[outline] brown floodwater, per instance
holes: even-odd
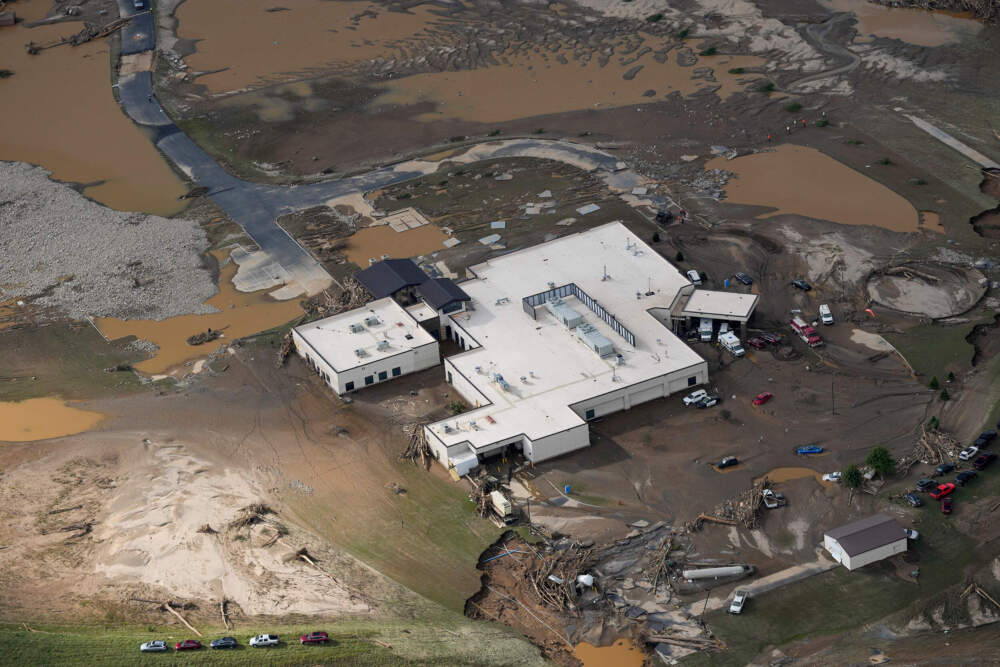
[[[218,294],[207,300],[207,304],[216,308],[221,312],[202,315],[187,315],[158,320],[122,320],[114,318],[98,318],[94,322],[102,334],[112,340],[132,335],[154,343],[160,348],[152,358],[135,364],[136,370],[149,374],[164,373],[190,360],[206,357],[221,344],[289,322],[303,313],[296,300],[277,301],[267,295],[267,290],[250,293],[238,292],[231,282],[237,268],[232,261],[221,268]],[[209,329],[223,331],[224,338],[197,346],[187,345],[186,338]],[[226,259],[225,252],[217,251],[213,255],[222,262]]]
[[[757,216],[765,218],[780,214],[794,214],[851,225],[871,225],[899,232],[913,232],[920,229],[918,212],[906,199],[874,180],[813,148],[784,143],[772,151],[743,156],[730,160],[720,157],[710,160],[705,169],[720,169],[736,173],[726,186],[726,202],[768,207],[778,210]]]
[[[584,642],[577,644],[573,652],[573,656],[580,660],[585,667],[641,667],[644,663],[644,655],[629,639],[619,639],[609,646],[600,647]]]
[[[351,262],[362,268],[368,267],[370,258],[378,260],[385,254],[392,258],[409,258],[427,254],[445,249],[442,243],[450,237],[433,224],[429,224],[401,232],[397,232],[387,225],[372,226],[361,229],[347,239],[347,245],[342,251]]]
[[[827,482],[822,480],[822,474],[812,469],[803,467],[780,467],[772,470],[764,475],[773,483],[781,483],[799,479],[813,477],[822,487],[828,487],[835,486],[836,482]]]
[[[99,40],[76,47],[62,46],[46,50],[35,56],[28,55],[24,45],[30,41],[45,43],[79,31],[80,23],[70,23],[28,29],[22,25],[0,29],[0,67],[12,70],[14,75],[0,81],[0,159],[38,164],[51,171],[55,179],[83,183],[105,182],[85,189],[84,194],[114,209],[170,215],[180,212],[188,203],[176,199],[187,190],[181,179],[174,173],[149,140],[120,109],[112,94],[109,77],[110,59],[106,41]],[[12,5],[17,11],[25,3]],[[28,6],[46,3],[35,0]]]
[[[55,397],[45,397],[16,402],[0,402],[0,441],[25,442],[42,440],[70,435],[90,430],[106,416],[100,413],[76,408]]]
[[[431,14],[429,6],[414,6],[408,13],[392,12],[369,2],[349,0],[285,0],[281,2],[236,0],[187,0],[177,10],[179,38],[198,40],[195,53],[184,59],[192,70],[212,73],[197,78],[213,93],[239,90],[273,81],[282,74],[306,74],[332,64],[341,64],[381,56],[392,57],[392,44],[417,36],[432,20],[445,21]],[[378,16],[363,15],[356,23],[351,20],[367,11],[375,12]],[[281,6],[286,10],[269,12],[265,10]]]
[[[622,64],[616,55],[602,68],[595,57],[588,64],[572,60],[563,65],[550,53],[530,53],[505,56],[510,63],[472,70],[425,73],[398,79],[383,86],[385,92],[375,100],[380,107],[388,104],[409,105],[430,101],[436,103],[436,110],[419,116],[420,120],[457,119],[489,123],[590,108],[603,108],[642,104],[675,92],[688,95],[704,88],[720,86],[717,95],[724,97],[741,90],[756,77],[748,74],[729,74],[730,69],[754,67],[763,64],[764,60],[753,56],[721,56],[705,57],[692,67],[681,67],[676,60],[676,51],[671,51],[666,62],[658,63],[650,52],[636,61]],[[693,78],[695,68],[713,66],[715,83]],[[622,75],[641,64],[642,68],[631,80],[625,80]],[[646,44],[657,48],[656,38],[647,38]],[[643,95],[650,90],[655,92],[654,98]]]
[[[853,12],[858,20],[857,30],[859,34],[890,38],[896,38],[911,44],[931,47],[957,43],[963,39],[976,34],[984,27],[967,12],[959,13],[940,11],[930,11],[917,8],[895,8],[871,3],[866,0],[823,0],[824,4],[835,11]]]
[[[943,232],[943,223],[941,222],[939,213],[932,211],[919,211],[922,219],[922,229],[930,231]]]

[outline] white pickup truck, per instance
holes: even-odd
[[[730,613],[735,614],[740,614],[749,596],[749,591],[742,589],[737,589],[734,593],[733,599],[729,609]]]
[[[279,637],[276,635],[262,634],[257,636],[250,638],[249,643],[250,647],[260,647],[277,646],[280,642]]]

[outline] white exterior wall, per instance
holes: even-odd
[[[824,536],[824,547],[834,559],[843,565],[849,570],[854,570],[874,562],[880,561],[907,550],[907,545],[905,536],[899,540],[869,551],[851,556],[844,551],[837,540],[828,536]]]
[[[708,379],[707,363],[702,363],[690,368],[675,372],[659,378],[655,378],[623,388],[619,390],[575,404],[570,407],[580,416],[585,419],[587,410],[593,409],[595,418],[630,408],[645,402],[686,390],[693,386],[707,383]],[[696,378],[696,385],[689,385],[688,380],[691,376]]]
[[[445,378],[451,385],[463,398],[472,407],[481,407],[489,403],[488,399],[480,393],[478,389],[461,374],[447,358],[444,362],[445,372]]]
[[[565,431],[558,433],[533,441],[525,438],[523,443],[525,457],[532,462],[538,462],[553,458],[569,452],[589,446],[589,426],[585,423]]]
[[[400,376],[426,369],[439,364],[440,358],[438,345],[436,341],[411,350],[403,351],[396,355],[379,359],[364,365],[338,372],[328,364],[293,330],[293,340],[297,353],[315,368],[328,374],[330,387],[340,396],[347,392],[346,385],[350,382],[355,382],[352,391],[393,379],[392,368],[400,367]],[[374,381],[371,385],[365,385],[365,377],[371,375]],[[387,380],[379,380],[379,372],[387,372]]]
[[[460,335],[463,343],[463,350],[466,351],[482,347],[479,343],[475,341],[461,325],[452,318],[453,313],[442,317],[442,322],[441,335],[445,337],[446,327],[450,327],[452,332],[451,336],[457,343]]]

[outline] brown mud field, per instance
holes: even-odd
[[[107,42],[99,39],[76,47],[64,46],[48,49],[37,55],[28,55],[24,45],[30,41],[45,43],[77,32],[81,26],[76,23],[62,23],[29,29],[22,24],[0,31],[0,63],[15,74],[0,81],[0,113],[6,130],[0,133],[0,159],[38,164],[50,170],[56,179],[85,184],[83,194],[116,210],[145,212],[168,216],[178,213],[187,206],[188,201],[177,198],[188,190],[143,132],[121,111],[113,96],[109,80],[110,58]],[[30,7],[44,2],[33,0]]]
[[[979,32],[984,27],[967,12],[930,11],[914,8],[897,8],[871,3],[864,0],[820,0],[824,5],[834,10],[854,13],[858,21],[857,28],[859,35],[866,37],[881,37],[897,39],[920,46],[933,47],[956,43]]]
[[[370,259],[379,260],[385,255],[391,258],[403,258],[420,256],[443,250],[443,243],[448,237],[436,225],[429,224],[398,233],[387,225],[377,225],[364,228],[351,235],[342,251],[349,261],[360,267],[368,267]]]
[[[0,441],[21,442],[44,440],[61,437],[90,430],[105,418],[103,414],[73,407],[58,398],[38,398],[17,402],[0,402]]]

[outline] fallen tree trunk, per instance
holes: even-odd
[[[196,634],[200,637],[204,636],[200,632],[187,622],[188,621],[175,610],[171,606],[169,601],[164,601],[162,604],[165,609],[174,615],[190,630]]]

